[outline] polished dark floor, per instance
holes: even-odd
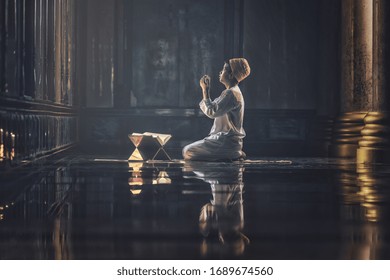
[[[20,168],[1,170],[0,205],[0,259],[7,259],[356,259],[390,259],[390,222],[389,218],[390,178],[390,168],[386,166],[357,167],[353,160],[341,160],[322,158],[267,158],[228,163],[187,163],[177,160],[166,162],[128,163],[125,156],[86,155],[68,152],[69,153],[41,160]]]

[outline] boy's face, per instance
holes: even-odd
[[[221,71],[219,75],[219,81],[222,83],[229,83],[231,79],[230,77],[231,73],[230,65],[226,63],[225,63],[222,70]]]

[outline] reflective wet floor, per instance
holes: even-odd
[[[68,153],[63,155],[45,159],[26,166],[1,173],[0,200],[0,259],[301,259],[390,259],[390,235],[389,204],[390,170],[389,166],[357,167],[353,160],[341,160],[322,158],[266,158],[227,163],[185,163],[181,161],[131,162],[120,156],[82,155],[75,153]]]

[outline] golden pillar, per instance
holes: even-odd
[[[370,112],[364,117],[364,127],[361,132],[362,136],[359,142],[359,148],[357,151],[357,163],[385,163],[390,162],[390,143],[389,139],[390,133],[389,100],[388,96],[389,94],[388,77],[390,73],[389,68],[389,50],[390,8],[389,1],[383,0],[373,0],[372,30],[373,44],[371,53],[373,57],[372,65],[373,81],[372,90]]]
[[[388,113],[389,109],[387,77],[389,75],[388,38],[390,4],[384,0],[344,0],[342,4],[342,70],[341,93],[341,115],[335,122],[333,142],[333,155],[341,157],[357,157],[357,163],[365,163],[386,162],[390,160],[390,153],[388,137],[390,128]]]
[[[389,219],[390,213],[389,200],[390,202],[390,191],[387,189],[390,181],[390,175],[385,165],[368,165],[361,164],[355,165],[349,160],[341,159],[338,163],[339,170],[337,180],[342,203],[340,210],[340,216],[341,220],[345,221],[341,229],[344,241],[340,249],[341,254],[340,258],[351,259],[381,259],[386,250],[383,241],[388,232],[382,223]]]
[[[362,136],[359,142],[359,147],[357,151],[357,158],[356,160],[358,164],[371,163],[386,163],[390,161],[390,151],[389,147],[390,139],[389,115],[384,112],[369,112],[364,119],[364,126],[361,132]]]
[[[373,0],[346,0],[342,2],[342,47],[341,51],[342,55],[341,104],[341,116],[335,121],[332,150],[332,155],[339,157],[355,157],[360,137],[360,132],[364,124],[363,120],[369,109],[372,92],[372,62],[373,58],[372,51],[372,28]]]
[[[353,76],[354,74],[353,89],[352,104],[350,104],[350,108],[354,111],[362,111],[366,112],[372,109],[373,81],[373,4],[373,0],[355,0],[354,5],[354,12],[353,33],[354,45],[353,50],[354,54],[353,63]]]
[[[365,112],[346,112],[336,119],[334,127],[334,132],[331,151],[333,156],[345,158],[350,158],[356,156],[356,152],[360,138],[361,134],[360,133],[364,126],[363,120],[366,114]]]
[[[358,194],[360,197],[360,201],[361,205],[364,210],[364,216],[367,221],[376,222],[388,220],[390,211],[389,205],[390,197],[390,192],[388,188],[390,181],[390,174],[389,174],[386,166],[382,165],[373,165],[357,164],[357,184],[359,188]]]

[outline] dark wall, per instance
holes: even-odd
[[[133,79],[132,96],[135,101],[131,105],[138,107],[193,107],[198,103],[201,96],[199,88],[199,78],[206,73],[212,76],[212,88],[219,89],[217,81],[219,72],[223,65],[224,53],[224,0],[218,0],[210,1],[206,0],[194,1],[189,0],[161,1],[147,0],[145,1],[134,1],[132,13],[133,18],[132,55],[132,67]]]
[[[81,129],[84,146],[88,148],[101,145],[115,147],[119,144],[125,149],[132,149],[126,135],[133,132],[153,131],[173,134],[171,144],[179,150],[186,144],[205,137],[213,122],[201,114],[198,107],[201,96],[199,79],[204,73],[212,76],[212,97],[217,97],[224,87],[218,82],[218,74],[225,58],[241,56],[247,57],[253,72],[241,85],[246,102],[245,125],[247,136],[244,142],[251,155],[307,154],[307,146],[312,138],[322,142],[332,122],[327,120],[337,114],[335,106],[339,88],[339,22],[340,0],[296,0],[216,0],[212,1],[170,0],[165,1],[147,0],[143,1],[131,0],[99,1],[89,0],[84,8],[88,17],[80,32],[85,32],[87,50],[85,98]],[[291,149],[292,142],[295,148]]]
[[[114,81],[116,73],[114,71],[114,48],[117,44],[114,40],[115,30],[114,22],[115,14],[115,1],[95,0],[88,0],[84,14],[80,14],[81,20],[87,25],[80,28],[86,28],[84,45],[80,45],[81,48],[86,48],[86,70],[85,85],[86,105],[89,107],[112,107],[114,98]],[[81,18],[86,17],[86,19]]]
[[[195,107],[201,97],[199,89],[199,78],[206,73],[213,77],[212,86],[217,92],[222,89],[218,82],[218,73],[223,66],[224,56],[224,28],[225,0],[202,0],[198,1],[184,0],[158,1],[153,0],[137,1],[127,0],[104,1],[89,0],[86,10],[87,17],[86,26],[87,69],[86,74],[86,107],[113,107],[128,108],[163,107],[172,108]]]
[[[244,55],[251,62],[252,74],[245,83],[246,97],[250,108],[273,109],[316,109],[316,104],[319,58],[319,19],[320,12],[319,7],[320,1],[298,0],[294,1],[282,0],[246,0],[244,6]]]
[[[77,117],[81,118],[80,134],[84,147],[115,147],[119,143],[122,148],[131,149],[126,135],[133,132],[153,131],[173,134],[170,144],[179,151],[185,144],[205,137],[212,123],[197,109],[201,96],[199,79],[204,73],[212,76],[212,97],[216,97],[223,89],[217,78],[225,58],[244,55],[251,63],[252,73],[241,85],[246,101],[245,127],[247,134],[244,145],[251,155],[284,155],[291,151],[297,154],[304,154],[310,138],[322,140],[330,119],[338,113],[339,83],[340,0],[196,0],[110,0],[89,0],[85,1],[65,0],[50,1],[46,0],[5,0],[0,2],[0,120],[3,131],[1,142],[10,144],[11,134],[15,135],[18,146],[30,141],[30,131],[40,139],[44,139],[49,132],[59,139],[65,134],[72,137],[53,141],[59,145],[39,143],[27,150],[20,146],[21,158],[52,150],[77,141]],[[53,127],[60,122],[67,133]],[[78,113],[78,102],[83,109]],[[324,127],[318,125],[318,116]]]
[[[137,1],[133,0],[97,1],[89,0],[87,10],[88,17],[87,27],[87,107],[114,107],[116,97],[121,96],[125,104],[116,104],[122,108],[164,107],[169,108],[196,108],[200,98],[199,79],[203,74],[211,74],[213,94],[218,95],[223,88],[218,81],[218,75],[224,60],[230,56],[245,56],[249,61],[252,68],[252,74],[244,83],[248,108],[257,109],[317,109],[319,90],[319,71],[322,57],[330,58],[333,54],[336,67],[338,54],[333,40],[338,40],[336,31],[338,20],[337,5],[340,0],[325,1],[299,0],[295,1],[281,0],[226,0],[202,1],[182,0],[158,1],[153,0]],[[323,15],[331,18],[325,23],[329,28],[323,25]],[[322,52],[329,54],[322,56]]]
[[[340,105],[341,81],[341,0],[322,0],[320,4],[319,24],[318,33],[319,43],[318,72],[317,70],[318,81],[316,101],[316,109],[319,116],[338,116]]]
[[[30,159],[68,146],[77,142],[77,113],[75,109],[75,82],[76,78],[75,41],[75,31],[76,25],[74,0],[2,0],[0,4],[0,166],[9,162],[14,163],[19,160]]]

